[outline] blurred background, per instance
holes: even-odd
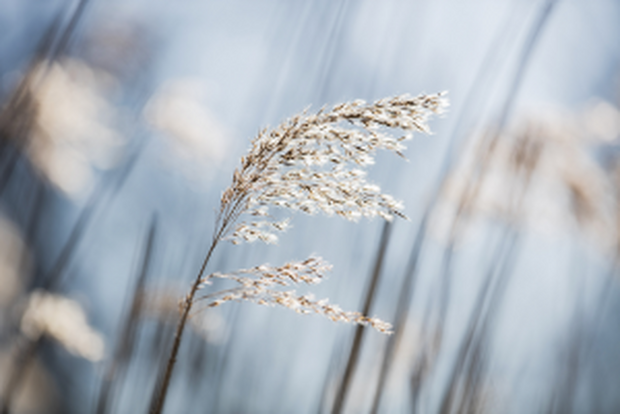
[[[618,282],[620,251],[620,3],[613,0],[440,0],[180,1],[68,1],[0,0],[0,411],[4,413],[147,413],[157,376],[174,336],[179,301],[188,289],[209,247],[220,196],[255,134],[301,111],[356,99],[371,101],[389,96],[449,91],[450,111],[431,122],[432,136],[414,136],[403,160],[380,153],[368,179],[404,203],[409,220],[345,222],[336,218],[297,214],[277,245],[219,245],[208,272],[284,263],[318,254],[334,265],[332,273],[313,293],[350,310],[364,311],[394,324],[394,335],[248,303],[230,303],[194,315],[184,340],[164,411],[178,413],[605,413],[620,412],[620,292]]]

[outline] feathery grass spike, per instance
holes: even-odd
[[[189,292],[180,304],[181,313],[168,361],[164,367],[151,401],[151,414],[158,414],[162,411],[186,323],[194,304],[203,299],[209,308],[234,300],[245,300],[264,305],[280,305],[302,313],[314,313],[321,314],[333,320],[372,326],[380,332],[389,333],[392,326],[385,322],[356,312],[343,311],[336,305],[329,305],[326,299],[316,300],[311,295],[299,295],[293,290],[284,291],[275,289],[276,285],[287,286],[294,284],[319,282],[329,266],[320,259],[310,258],[303,262],[292,262],[276,268],[265,265],[228,274],[214,273],[204,276],[208,264],[215,248],[220,241],[228,239],[235,243],[261,240],[270,244],[277,241],[276,231],[285,231],[289,225],[289,219],[278,221],[270,212],[270,208],[285,208],[311,214],[319,212],[329,215],[337,215],[351,221],[378,216],[390,221],[395,216],[404,217],[402,204],[389,195],[381,193],[380,187],[367,182],[363,168],[374,163],[374,153],[382,148],[403,157],[404,141],[411,138],[412,131],[430,133],[427,122],[431,114],[441,114],[448,103],[442,92],[434,95],[402,96],[382,99],[370,104],[359,100],[338,105],[329,110],[324,108],[312,115],[306,111],[293,117],[271,130],[263,129],[253,141],[248,154],[242,157],[240,167],[234,171],[231,185],[223,192],[212,242]],[[236,283],[235,287],[201,296],[196,295],[214,278],[227,279]],[[405,131],[405,135],[394,136],[389,132],[394,129]],[[246,221],[239,221],[243,215]]]
[[[354,222],[363,217],[379,216],[389,221],[395,216],[404,217],[402,204],[389,195],[381,193],[380,187],[367,182],[363,168],[374,163],[375,151],[382,149],[391,151],[402,157],[405,147],[403,142],[410,138],[413,131],[430,133],[427,122],[431,114],[440,114],[448,104],[443,93],[413,97],[403,96],[383,99],[370,104],[359,100],[338,105],[329,110],[322,110],[313,115],[304,112],[289,119],[273,129],[261,131],[253,141],[248,154],[241,159],[241,166],[234,171],[232,183],[224,192],[221,199],[220,223],[225,229],[223,235],[235,243],[259,240],[269,243],[278,241],[274,231],[284,231],[288,226],[288,221],[275,221],[269,213],[271,207],[287,208],[310,214],[321,212],[328,215],[338,215]],[[401,129],[407,134],[396,136],[390,134],[391,129]],[[229,229],[243,215],[252,217]]]

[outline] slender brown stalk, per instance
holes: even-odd
[[[361,324],[356,329],[355,335],[351,347],[347,364],[332,410],[332,414],[338,414],[342,412],[346,398],[353,376],[358,361],[362,343],[362,339],[364,328]],[[376,295],[377,287],[382,268],[391,228],[391,224],[387,221],[384,226],[379,247],[367,293],[365,299],[362,314],[368,316]]]
[[[7,379],[0,398],[0,413],[4,414],[9,413],[16,392],[20,390],[21,381],[28,371],[29,366],[28,361],[35,356],[38,346],[38,341],[30,343],[24,337],[23,341],[18,341],[19,346],[16,349],[16,357],[12,368],[7,369],[5,374]],[[42,210],[43,201],[45,197],[45,186],[41,183],[37,183],[28,225],[27,238],[28,243],[32,243],[39,227]],[[20,268],[23,269],[27,260],[27,255],[24,250],[20,259]]]
[[[222,226],[214,238],[206,256],[189,292],[183,300],[181,304],[181,314],[177,326],[173,343],[168,360],[165,366],[165,369],[154,391],[149,412],[152,414],[160,414],[163,409],[169,385],[176,362],[182,338],[187,320],[194,301],[194,297],[199,289],[202,282],[204,273],[214,250],[226,226],[227,220],[224,220]]]
[[[25,340],[18,346],[16,354],[14,358],[13,367],[8,373],[6,385],[3,391],[2,400],[0,403],[0,414],[11,414],[11,408],[15,395],[19,388],[31,365],[29,362],[33,360],[37,353],[42,342],[42,337],[34,341],[29,341]]]
[[[384,354],[380,372],[372,403],[371,414],[378,414],[384,388],[387,381],[387,377],[399,345],[404,333],[404,329],[407,318],[407,314],[413,293],[413,286],[416,280],[418,259],[419,259],[426,233],[428,214],[425,214],[420,225],[401,287],[394,319],[396,321],[395,326],[394,333],[388,340]]]
[[[136,334],[139,323],[139,319],[143,311],[144,301],[144,286],[152,265],[153,250],[157,229],[157,216],[154,214],[146,236],[146,241],[142,258],[142,264],[139,269],[131,302],[128,308],[128,314],[121,331],[116,350],[108,366],[103,378],[97,403],[96,410],[96,414],[104,414],[108,411],[109,407],[114,401],[114,394],[115,390],[122,382],[122,378],[130,361],[135,346]]]
[[[451,371],[448,381],[441,400],[441,405],[438,412],[444,414],[450,413],[454,404],[454,400],[456,396],[459,377],[464,368],[471,351],[484,316],[483,312],[488,305],[489,297],[489,293],[496,278],[500,276],[504,263],[508,260],[505,256],[510,254],[510,246],[506,245],[509,242],[508,237],[504,237],[496,248],[492,256],[494,259],[490,266],[479,291],[475,302],[475,306],[470,315],[467,330],[463,337],[458,350],[456,359]]]

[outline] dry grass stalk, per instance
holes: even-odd
[[[402,96],[384,99],[368,104],[362,101],[340,104],[329,110],[322,109],[316,114],[301,113],[272,129],[261,131],[253,141],[248,154],[241,159],[241,166],[234,171],[232,183],[223,193],[211,245],[189,292],[181,304],[181,313],[170,355],[151,400],[151,413],[161,413],[186,322],[199,290],[213,278],[218,277],[235,281],[242,286],[230,290],[211,303],[218,304],[232,300],[248,300],[258,303],[285,306],[303,312],[316,312],[337,320],[371,325],[381,331],[389,331],[389,324],[351,312],[342,311],[336,306],[288,291],[270,290],[271,285],[316,281],[321,279],[325,266],[322,261],[314,259],[299,263],[290,263],[280,268],[260,267],[224,276],[216,273],[203,277],[213,251],[220,241],[227,239],[236,242],[261,240],[270,244],[277,240],[276,231],[284,231],[288,226],[288,220],[278,221],[270,213],[270,208],[286,208],[310,214],[322,212],[328,215],[336,214],[354,222],[362,217],[381,217],[390,221],[395,215],[404,217],[401,204],[388,195],[381,193],[380,187],[367,182],[362,168],[374,163],[374,153],[381,149],[389,150],[401,156],[405,148],[404,141],[411,138],[412,131],[430,133],[427,122],[431,115],[441,113],[447,105],[442,93],[414,97]],[[404,130],[404,134],[396,138],[388,132],[392,129]],[[238,223],[242,216],[247,220]]]

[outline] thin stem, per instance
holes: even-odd
[[[244,291],[244,288],[232,288],[228,289],[219,291],[203,296],[194,299],[194,303],[205,300],[209,300],[214,298],[220,296],[228,294],[239,293]],[[187,316],[190,318],[213,306],[214,301],[209,303],[200,308],[199,308],[189,315]]]
[[[348,361],[332,407],[332,414],[339,414],[343,411],[345,402],[360,355],[364,325],[358,325],[356,329],[350,352]],[[379,279],[382,271],[385,254],[391,231],[391,224],[386,222],[383,229],[378,251],[370,281],[364,302],[362,313],[365,317],[369,314],[376,295]]]
[[[166,367],[160,382],[156,387],[151,402],[150,414],[160,414],[163,409],[170,381],[176,362],[179,349],[187,320],[194,301],[194,297],[199,289],[202,282],[202,278],[213,252],[225,229],[228,220],[223,220],[223,224],[213,239],[212,243],[189,292],[186,296],[182,303],[181,316],[177,325],[173,345],[167,362]]]
[[[427,210],[421,222],[412,250],[409,261],[403,281],[401,285],[399,297],[395,314],[393,320],[395,320],[394,335],[390,336],[385,350],[371,409],[371,414],[378,414],[382,395],[387,381],[387,377],[395,356],[395,353],[403,336],[407,319],[407,314],[413,295],[413,288],[417,273],[418,260],[425,240],[428,222],[429,210]]]
[[[128,308],[127,317],[121,331],[116,350],[111,359],[102,380],[101,386],[96,408],[96,414],[104,414],[109,411],[110,406],[114,404],[114,399],[116,390],[122,383],[136,344],[136,333],[138,329],[140,315],[143,311],[144,303],[144,299],[145,283],[151,270],[153,253],[157,227],[157,218],[154,214],[147,234],[145,238],[146,240],[142,257],[142,264],[137,275],[133,296],[131,303]]]

